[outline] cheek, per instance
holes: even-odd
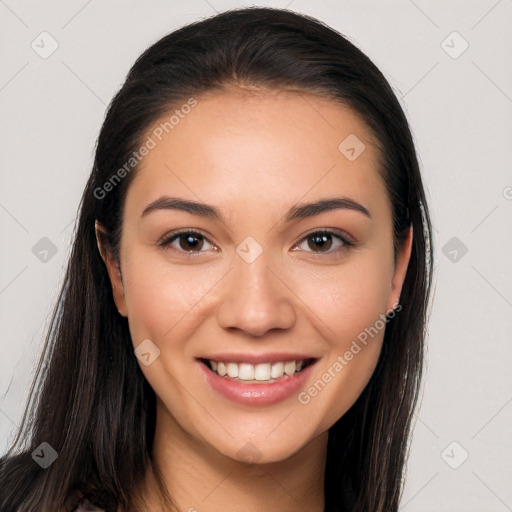
[[[328,344],[328,353],[317,373],[315,380],[299,397],[299,403],[307,407],[310,417],[323,418],[318,428],[318,434],[331,427],[355,402],[367,384],[376,367],[381,350],[386,326],[385,316],[393,269],[392,256],[388,258],[362,258],[344,268],[339,268],[329,276],[326,272],[323,276],[316,273],[315,279],[302,279],[302,288],[298,294],[302,297],[315,297],[312,307],[319,320],[317,324]]]
[[[180,328],[180,324],[189,323],[191,318],[201,310],[201,302],[215,283],[215,279],[211,272],[200,272],[192,265],[179,266],[142,254],[137,258],[130,258],[130,264],[125,266],[125,272],[127,276],[124,287],[128,315],[133,342],[136,344],[147,337],[158,344],[163,343],[172,338],[175,330]]]
[[[355,257],[345,265],[335,266],[331,269],[318,271],[309,275],[302,273],[300,277],[295,276],[295,283],[294,287],[299,297],[303,297],[304,301],[308,304],[325,326],[322,331],[328,339],[333,349],[343,352],[348,349],[352,340],[356,338],[359,334],[375,324],[381,314],[385,314],[393,275],[393,264],[392,253],[387,256],[375,257],[374,253],[369,252]]]
[[[343,370],[344,374],[352,373],[348,387],[362,388],[371,375],[379,356],[386,324],[385,318],[387,298],[389,291],[389,281],[386,275],[370,272],[360,273],[351,272],[338,278],[337,282],[330,281],[325,283],[325,293],[319,295],[315,308],[320,319],[328,328],[322,330],[328,343],[328,364],[331,365],[342,358]]]
[[[219,279],[211,272],[198,272],[194,265],[186,266],[171,265],[160,258],[153,258],[147,253],[136,258],[130,258],[130,264],[125,266],[126,279],[124,288],[128,314],[130,332],[134,348],[147,338],[161,350],[158,358],[148,366],[139,365],[149,383],[161,398],[165,397],[165,401],[172,410],[180,405],[188,396],[200,393],[200,388],[196,389],[189,383],[186,391],[179,383],[189,381],[188,368],[184,361],[190,362],[193,348],[190,341],[194,327],[201,323],[205,314],[204,308],[208,301],[208,293]]]

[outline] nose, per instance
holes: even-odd
[[[228,281],[224,283],[225,289],[217,314],[219,325],[225,329],[237,329],[252,337],[260,337],[274,329],[289,329],[296,323],[296,314],[292,300],[294,295],[286,285],[282,277],[267,265],[267,261],[262,255],[250,264],[238,257],[234,268],[229,274]]]

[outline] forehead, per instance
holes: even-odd
[[[145,203],[138,206],[141,212],[147,203],[165,194],[203,200],[221,205],[228,210],[231,204],[234,208],[254,206],[259,212],[265,205],[292,204],[305,197],[315,198],[329,194],[348,195],[362,202],[367,202],[379,195],[382,202],[387,200],[385,188],[378,169],[379,153],[376,141],[366,124],[352,109],[338,102],[303,93],[286,91],[269,91],[264,93],[249,91],[212,92],[198,97],[194,107],[180,109],[179,105],[152,125],[145,136],[153,138],[154,146],[140,163],[134,180],[128,192],[127,203],[138,200]]]

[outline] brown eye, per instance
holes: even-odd
[[[332,236],[328,234],[314,234],[308,238],[308,247],[314,250],[318,249],[320,252],[324,252],[328,250],[332,245]]]
[[[170,248],[175,251],[183,253],[199,253],[204,252],[208,249],[214,247],[207,239],[205,236],[200,233],[192,231],[184,231],[177,233],[171,233],[165,237],[159,244],[161,247]]]
[[[193,251],[201,250],[203,243],[203,237],[192,234],[181,234],[176,237],[179,241],[180,248],[188,252]]]
[[[309,234],[296,246],[307,252],[319,254],[335,254],[346,250],[354,244],[339,234],[329,231],[318,231]],[[307,249],[303,247],[307,245]]]

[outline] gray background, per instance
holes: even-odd
[[[288,8],[318,17],[335,27],[366,52],[388,77],[410,120],[421,162],[435,229],[436,270],[423,397],[415,424],[406,488],[401,511],[512,511],[512,442],[509,434],[512,417],[511,355],[512,307],[511,237],[512,231],[512,66],[512,0],[453,1],[324,1],[282,0],[258,4]],[[179,26],[225,9],[252,5],[240,0],[132,1],[67,0],[40,3],[0,0],[0,105],[1,109],[0,210],[1,247],[0,260],[0,452],[4,452],[20,418],[68,255],[76,209],[92,163],[94,144],[108,103],[122,82],[131,64],[148,45]],[[59,47],[48,56],[53,44]]]

